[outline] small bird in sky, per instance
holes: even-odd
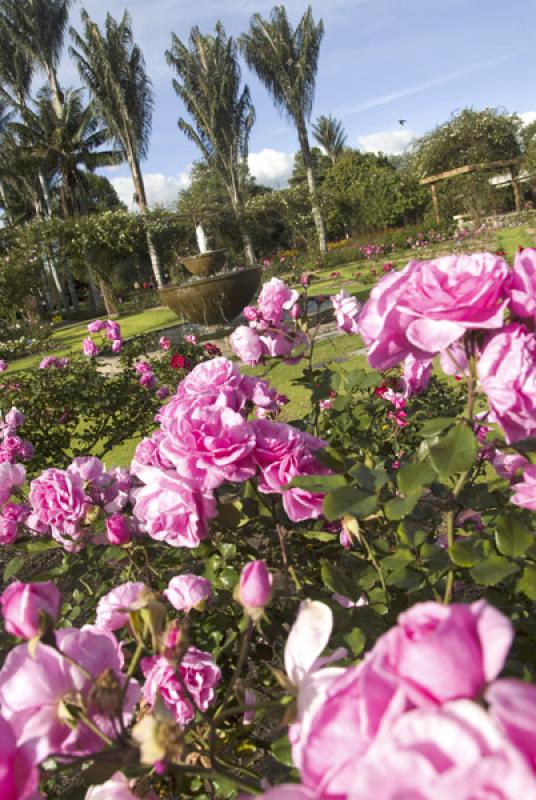
[[[398,121],[401,126],[404,126],[406,124],[406,120],[404,119],[399,119]]]

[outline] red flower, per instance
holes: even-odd
[[[217,356],[221,356],[222,354],[220,348],[218,347],[214,344],[210,342],[208,342],[203,345],[203,348],[208,355]]]
[[[172,368],[177,369],[185,369],[187,365],[187,360],[184,355],[180,354],[175,354],[172,358],[170,363]]]

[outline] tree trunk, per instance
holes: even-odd
[[[64,96],[58,82],[55,69],[51,65],[46,65],[45,70],[47,75],[47,79],[51,88],[53,105],[56,115],[59,116],[62,114],[64,105]]]
[[[87,281],[89,292],[89,303],[93,310],[97,313],[101,305],[101,298],[95,284],[93,273],[90,265],[88,264],[86,273]],[[86,255],[87,259],[89,257]]]
[[[72,307],[75,311],[79,311],[79,302],[73,276],[69,267],[66,263],[64,266],[64,273],[70,297]]]
[[[7,202],[3,183],[0,180],[0,197],[1,201],[7,220],[11,225],[13,222]]]
[[[230,196],[237,223],[244,247],[244,251],[247,263],[252,267],[257,263],[252,241],[250,234],[244,221],[243,208],[243,201],[235,182],[231,185],[227,184],[227,186]]]
[[[99,285],[102,296],[104,303],[107,315],[111,316],[117,313],[117,308],[111,287],[107,283],[101,279],[99,281]]]
[[[513,171],[511,174],[513,191],[514,193],[515,208],[516,212],[521,211],[522,207],[521,194],[519,184],[517,180],[516,176]]]
[[[50,253],[44,256],[57,291],[61,299],[61,304],[66,312],[69,308],[69,301],[63,285],[59,278],[58,273],[55,255]],[[39,171],[38,176],[39,182],[43,196],[45,217],[48,221],[51,217],[51,205],[50,196],[47,183],[43,173]]]
[[[312,213],[317,233],[320,253],[323,254],[327,253],[327,246],[324,222],[320,208],[313,169],[313,163],[305,125],[298,127],[298,133],[303,161],[306,173]]]
[[[132,157],[128,159],[135,191],[135,199],[142,215],[146,214],[148,209],[144,183],[141,171],[136,159]],[[146,226],[145,232],[148,249],[152,267],[153,274],[158,288],[164,287],[164,279],[161,267],[159,256],[155,246],[153,236]]]

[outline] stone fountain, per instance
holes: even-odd
[[[200,222],[196,228],[196,232],[199,254],[182,260],[184,267],[194,276],[185,282],[170,285],[158,291],[161,300],[180,317],[192,323],[210,326],[231,323],[251,301],[260,286],[261,268],[257,266],[241,269],[227,270],[227,254],[225,250],[209,250],[205,233]]]

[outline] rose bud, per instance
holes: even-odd
[[[8,586],[0,597],[0,602],[6,630],[10,633],[21,638],[30,639],[43,633],[59,618],[61,600],[59,591],[52,582],[34,583],[23,583],[17,581]]]
[[[237,597],[238,601],[242,604],[247,614],[255,619],[260,617],[265,606],[269,604],[272,596],[272,585],[273,579],[271,574],[268,569],[264,560],[250,562],[242,570],[238,587]]]
[[[108,541],[113,545],[121,545],[129,543],[132,539],[133,535],[132,525],[127,517],[120,513],[112,513],[106,520],[106,529]]]

